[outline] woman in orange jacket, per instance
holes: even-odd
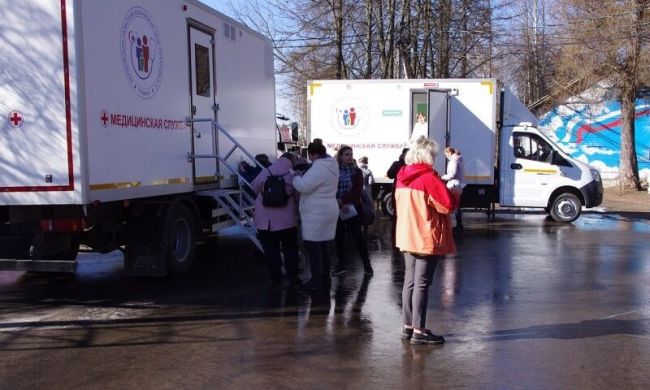
[[[437,262],[445,256],[456,252],[451,226],[450,214],[458,205],[458,196],[451,193],[433,167],[437,151],[437,144],[422,135],[412,143],[405,157],[405,166],[398,172],[395,192],[397,217],[396,228],[396,246],[404,253],[405,263],[405,273],[402,297],[403,309],[403,322],[402,339],[410,340],[411,344],[437,344],[444,343],[444,337],[434,334],[426,328],[426,313],[428,301],[428,291],[431,284]]]

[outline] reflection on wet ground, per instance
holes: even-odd
[[[84,254],[77,275],[46,275],[0,272],[0,382],[3,388],[73,388],[78,387],[155,388],[189,387],[208,388],[436,388],[642,388],[650,385],[646,372],[650,362],[650,224],[646,221],[607,215],[585,215],[573,224],[556,224],[539,215],[500,215],[491,223],[482,214],[467,214],[467,232],[457,241],[459,253],[439,263],[430,293],[428,325],[448,339],[444,346],[412,346],[399,340],[403,256],[392,248],[391,224],[379,219],[368,236],[375,276],[364,277],[359,260],[348,274],[333,279],[330,290],[271,289],[262,258],[239,235],[227,236],[201,247],[202,259],[190,275],[176,280],[130,278],[124,275],[119,252],[103,256]],[[61,372],[75,373],[62,378]]]

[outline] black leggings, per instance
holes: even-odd
[[[361,258],[363,262],[364,266],[370,265],[368,250],[366,242],[361,229],[361,223],[359,215],[343,221],[339,217],[337,224],[335,240],[336,251],[338,259],[336,267],[337,270],[344,270],[347,262],[345,243],[347,235],[351,235]]]

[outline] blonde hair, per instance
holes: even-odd
[[[424,136],[420,136],[414,141],[410,145],[409,151],[407,153],[404,160],[407,165],[422,163],[433,166],[438,150],[438,146],[436,142]]]

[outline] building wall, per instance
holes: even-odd
[[[615,181],[619,176],[621,107],[620,102],[613,100],[608,100],[601,103],[581,104],[573,103],[562,105],[543,115],[540,119],[540,127],[552,140],[573,157],[587,163],[600,171],[604,181]],[[650,181],[650,98],[641,98],[636,101],[636,117],[635,121],[636,149],[638,159],[639,173],[642,180]]]

